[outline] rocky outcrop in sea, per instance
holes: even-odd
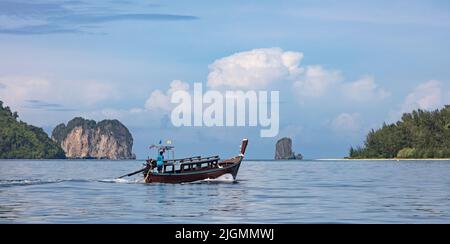
[[[300,160],[304,157],[300,154],[295,154],[295,153],[292,149],[292,140],[289,138],[285,137],[277,141],[276,145],[275,156],[275,160]]]
[[[118,120],[104,120],[97,123],[93,120],[87,120],[80,117],[76,117],[68,122],[67,125],[63,124],[58,125],[52,132],[52,139],[58,143],[64,151],[67,158],[81,158],[85,159],[89,158],[98,159],[109,159],[113,160],[134,159],[135,155],[132,153],[133,137],[127,128]]]

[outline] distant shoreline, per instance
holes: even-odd
[[[386,158],[362,159],[357,159],[339,158],[327,158],[325,159],[314,159],[317,160],[328,161],[339,160],[358,161],[450,161],[450,158],[418,158],[410,159],[392,158]]]
[[[430,158],[404,159],[388,158],[382,159],[378,158],[372,159],[359,159],[337,158],[319,158],[317,159],[313,159],[291,160],[286,160],[264,159],[244,159],[244,161],[450,161],[450,158]],[[58,161],[62,160],[73,161],[144,161],[147,159],[120,159],[116,160],[108,159],[68,159],[70,158],[62,159],[12,159],[0,158],[1,161],[6,161],[13,160],[18,161],[22,160],[37,161]]]
[[[372,158],[360,159],[340,158],[315,158],[317,159],[312,159],[292,160],[285,160],[265,159],[244,159],[244,161],[311,161],[309,160],[316,161],[421,161],[419,160],[426,161],[450,161],[450,158],[417,158],[411,159],[391,158]]]

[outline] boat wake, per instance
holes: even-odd
[[[145,183],[144,179],[121,179],[117,178],[115,179],[106,179],[100,180],[97,182],[108,183],[113,183],[130,184],[141,184]]]
[[[46,184],[59,183],[65,181],[63,180],[58,179],[52,180],[32,179],[15,179],[13,180],[0,180],[0,185],[1,187],[18,186],[35,185]]]
[[[237,181],[233,178],[232,174],[227,173],[227,174],[222,175],[217,178],[211,179],[206,179],[198,181],[192,182],[193,183],[201,184],[202,183],[216,184],[225,183],[237,183]]]
[[[92,182],[110,183],[127,184],[145,184],[144,179],[137,178],[133,179],[122,179],[116,178],[114,179],[102,179],[98,180],[98,179],[94,180],[94,179],[90,180],[86,179],[11,179],[0,179],[0,187],[26,186],[47,184],[51,184],[67,182],[76,182],[80,183],[87,182],[85,183]],[[226,174],[214,179],[206,179],[185,184],[196,184],[207,183],[211,184],[226,183],[236,183],[231,174]]]
[[[112,183],[133,184],[137,184],[144,183],[144,179],[104,179],[100,180],[76,179],[16,179],[10,180],[0,179],[0,187],[26,186],[36,185],[49,184],[68,182],[81,183],[97,182],[108,183]]]

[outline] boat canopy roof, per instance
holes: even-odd
[[[152,149],[155,148],[159,151],[160,150],[173,150],[174,148],[174,146],[162,145],[152,145],[148,148]]]

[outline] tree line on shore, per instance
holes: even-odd
[[[372,129],[367,135],[363,147],[350,148],[349,157],[354,159],[363,158],[450,158],[450,105],[446,105],[445,107],[439,110],[429,111],[420,110],[415,110],[410,113],[403,114],[401,120],[392,124],[388,124],[384,123],[380,129],[376,130]]]

